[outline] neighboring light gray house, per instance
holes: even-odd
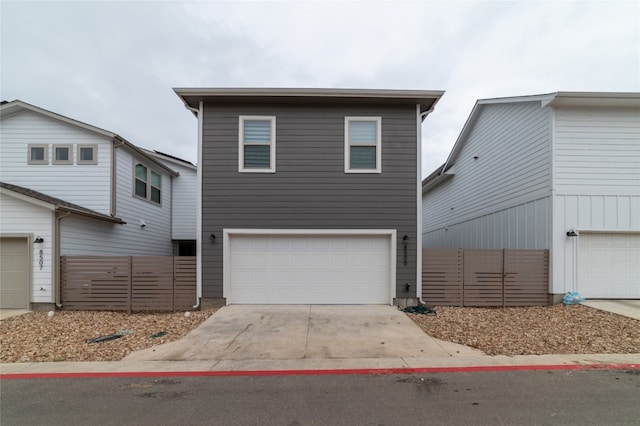
[[[423,243],[426,248],[550,249],[550,293],[558,299],[568,291],[576,290],[586,298],[640,298],[640,93],[605,93],[560,92],[544,95],[478,100],[446,163],[423,181]]]
[[[179,214],[172,214],[173,187],[179,187],[178,174],[169,164],[137,147],[116,134],[21,101],[3,102],[0,108],[0,236],[1,283],[0,308],[52,308],[54,303],[60,305],[60,256],[69,255],[172,255],[172,222]],[[193,232],[180,234],[180,239],[195,238],[195,220],[191,220]],[[192,213],[195,206],[192,199]]]
[[[199,119],[199,157],[198,259],[199,263],[198,292],[203,299],[225,299],[226,304],[374,304],[415,303],[421,292],[421,221],[421,163],[421,123],[444,92],[436,91],[313,89],[243,89],[181,88],[174,91]]]
[[[190,162],[174,156],[157,151],[143,150],[148,154],[166,166],[179,173],[179,178],[172,180],[172,203],[171,226],[171,236],[175,256],[196,256],[196,242],[197,196],[198,192],[197,167]]]

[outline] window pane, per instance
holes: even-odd
[[[160,203],[161,201],[161,193],[160,189],[156,188],[157,187],[152,187],[151,190],[151,200],[155,202]]]
[[[350,145],[376,145],[376,141],[377,123],[374,121],[349,121],[349,139]]]
[[[145,182],[137,179],[135,181],[135,194],[138,196],[145,198],[147,197],[147,186]]]
[[[56,147],[55,150],[55,160],[58,161],[68,161],[69,159],[69,148],[67,147]]]
[[[266,120],[244,120],[244,142],[252,144],[270,144],[270,140],[271,122]]]
[[[160,188],[161,186],[161,175],[158,174],[152,171],[151,174],[151,185],[157,188]]]
[[[32,146],[30,155],[32,161],[44,161],[44,147],[33,147]]]
[[[244,145],[244,168],[270,168],[270,146],[258,145]]]
[[[81,147],[80,150],[80,161],[94,161],[93,148],[94,147]]]
[[[147,177],[147,168],[141,164],[137,164],[135,170],[135,174],[136,178],[142,180],[146,183]]]
[[[352,146],[350,149],[350,169],[376,169],[376,147],[362,146]]]

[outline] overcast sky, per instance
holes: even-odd
[[[391,1],[201,2],[189,1],[52,1],[37,2],[1,0],[1,100],[18,99],[116,133],[139,146],[164,152],[197,162],[197,121],[174,93],[172,87],[294,87],[446,90],[444,97],[423,124],[423,178],[444,162],[477,99],[568,91],[640,91],[640,1]]]

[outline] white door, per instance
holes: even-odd
[[[584,298],[617,298],[640,299],[640,234],[622,233],[581,233],[579,237],[578,270],[578,291]]]
[[[5,237],[0,239],[0,308],[5,309],[29,309],[29,264],[30,266],[28,238],[9,238]]]
[[[226,266],[230,266],[225,296],[229,303],[264,304],[392,304],[392,295],[390,269],[391,235],[272,235],[232,234],[229,238],[230,251]]]

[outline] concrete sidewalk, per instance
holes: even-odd
[[[161,372],[191,372],[343,370],[423,369],[434,368],[608,364],[640,365],[640,354],[551,355],[535,356],[489,356],[475,349],[431,338],[403,313],[391,306],[254,306],[232,305],[222,308],[183,339],[132,353],[122,361],[106,362],[73,362],[0,364],[0,373],[7,374]]]
[[[585,300],[582,304],[589,307],[629,317],[635,319],[640,320],[640,300]]]

